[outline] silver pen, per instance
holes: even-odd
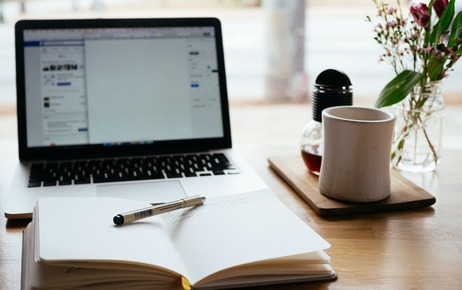
[[[206,198],[202,195],[190,197],[162,204],[144,208],[124,213],[118,214],[114,216],[113,221],[115,225],[121,225],[125,224],[152,216],[180,209],[199,205],[203,204]]]

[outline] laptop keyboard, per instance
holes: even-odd
[[[127,158],[81,161],[52,162],[46,163],[38,163],[32,164],[28,187],[55,186],[126,181],[157,179],[182,178],[219,175],[232,174],[240,174],[236,168],[227,158],[223,153],[213,154],[176,155],[170,156]]]

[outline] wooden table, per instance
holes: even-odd
[[[460,118],[462,107],[448,110],[446,125],[448,129],[446,135],[450,142],[444,152],[444,157],[436,173],[421,175],[407,175],[410,179],[430,192],[437,198],[436,204],[429,208],[407,211],[329,218],[320,217],[268,167],[267,156],[297,154],[297,146],[291,146],[286,143],[273,141],[282,139],[271,135],[273,124],[261,123],[259,128],[260,142],[243,137],[234,138],[247,144],[235,146],[287,206],[329,242],[333,246],[326,252],[331,256],[333,265],[339,276],[337,281],[329,283],[300,284],[274,287],[265,289],[409,289],[460,289],[462,285],[462,176],[460,169],[462,162],[462,137],[457,133],[462,131],[462,122]],[[22,231],[28,221],[7,221],[2,215],[0,222],[0,289],[20,289],[21,243]],[[14,126],[14,117],[0,117],[0,211],[2,212],[12,174],[11,169],[17,159]],[[245,108],[240,111],[232,112],[232,116],[264,115],[264,108],[251,109]],[[279,114],[293,115],[300,112],[298,108],[282,108]],[[251,125],[247,124],[241,128],[241,136],[246,136]],[[285,141],[295,136],[283,136]],[[274,112],[275,108],[270,108],[266,111]],[[275,122],[282,122],[279,118]]]

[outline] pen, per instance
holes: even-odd
[[[157,215],[175,210],[194,206],[203,204],[206,198],[202,195],[197,196],[189,197],[166,203],[159,205],[148,207],[124,213],[118,214],[114,216],[113,221],[115,225],[121,225],[125,224],[152,216]]]

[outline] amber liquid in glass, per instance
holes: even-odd
[[[318,175],[320,174],[320,168],[321,164],[322,156],[307,152],[304,150],[302,150],[301,153],[303,159],[305,164],[311,173]]]

